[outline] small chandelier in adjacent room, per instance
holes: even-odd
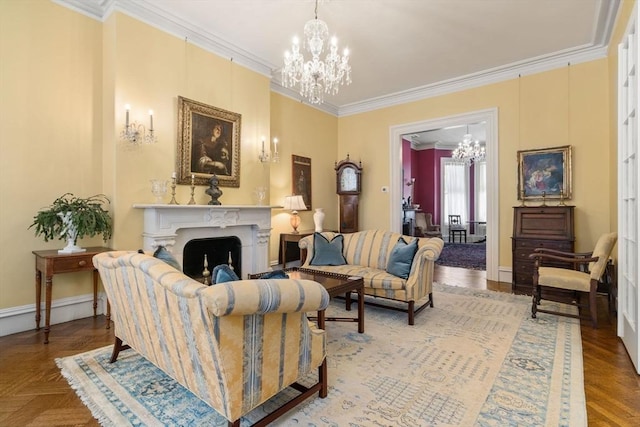
[[[327,24],[323,21],[317,18],[317,8],[318,4],[316,0],[315,9],[315,18],[306,22],[304,29],[305,40],[304,47],[311,53],[312,58],[306,62],[301,53],[298,38],[293,39],[292,52],[286,51],[285,56],[285,64],[282,70],[282,82],[284,87],[292,88],[299,84],[299,94],[308,99],[311,104],[319,104],[323,102],[323,93],[337,94],[341,84],[351,84],[348,48],[343,50],[343,55],[338,54],[337,40],[335,36],[330,41],[329,51],[324,61],[319,57],[323,52],[324,43],[328,36],[329,32]]]
[[[473,163],[485,160],[485,147],[480,146],[480,142],[477,140],[473,140],[472,136],[469,132],[469,129],[467,125],[467,132],[463,137],[463,141],[459,143],[457,148],[452,151],[452,158],[461,162],[469,166]]]

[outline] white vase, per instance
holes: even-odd
[[[67,245],[65,248],[58,250],[59,254],[83,252],[87,250],[76,245],[77,231],[77,227],[71,220],[71,212],[67,212],[63,214],[61,213],[57,214],[63,222],[65,228],[62,234],[67,240]]]
[[[325,216],[324,209],[322,208],[317,208],[316,210],[315,208],[315,213],[313,214],[313,218],[315,226],[315,231],[318,232],[322,232],[323,230],[323,224]]]

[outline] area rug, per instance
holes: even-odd
[[[445,243],[442,251],[436,264],[446,266],[455,267],[478,270],[486,270],[486,243]]]
[[[530,317],[530,298],[503,293],[476,290],[435,284],[434,297],[435,307],[426,309],[416,317],[414,326],[408,326],[406,314],[366,305],[365,334],[358,334],[355,323],[327,322],[329,391],[327,399],[312,397],[273,424],[279,426],[507,426],[587,426],[583,379],[582,350],[579,322],[575,319],[540,313],[536,320]],[[115,364],[108,364],[111,346],[56,360],[64,376],[103,426],[145,425],[226,426],[226,421],[208,406],[132,350],[123,351]],[[241,422],[242,427],[250,425],[294,393],[287,391],[248,414]],[[330,311],[343,311],[342,302],[333,301]],[[574,308],[553,304],[558,308],[569,310]]]

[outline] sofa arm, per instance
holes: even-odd
[[[420,238],[419,244],[419,248],[414,258],[410,274],[407,280],[406,288],[408,298],[418,300],[431,293],[434,269],[434,263],[438,258],[444,246],[443,240],[439,238]]]
[[[329,303],[329,294],[323,286],[316,282],[309,280],[279,279],[254,279],[229,282],[216,284],[202,291],[202,296],[210,312],[216,316],[264,314],[269,313],[305,312],[325,310]]]

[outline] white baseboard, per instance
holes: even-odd
[[[512,283],[512,268],[510,267],[499,266],[498,268],[498,272],[499,282]]]
[[[93,293],[83,295],[59,299],[52,301],[50,323],[51,325],[93,316]],[[2,336],[35,329],[35,303],[27,305],[0,309],[0,336]],[[101,314],[106,313],[106,295],[102,292],[98,294],[98,301],[97,314]],[[40,327],[44,329],[45,318],[44,301],[41,307],[41,316]]]

